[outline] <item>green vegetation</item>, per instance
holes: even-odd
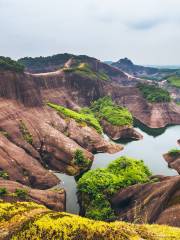
[[[24,70],[24,66],[21,64],[15,61],[8,57],[6,57],[0,56],[0,70],[8,70],[18,72],[23,72]]]
[[[90,162],[90,160],[85,158],[85,157],[82,150],[78,149],[75,151],[74,158],[74,163],[79,166],[81,167],[85,167],[89,166]]]
[[[78,190],[81,194],[82,198],[82,204],[85,210],[85,216],[97,220],[105,220],[110,219],[112,220],[115,216],[110,204],[109,200],[108,200],[110,196],[120,189],[137,183],[142,183],[149,182],[149,177],[151,174],[148,168],[144,165],[143,161],[137,160],[131,158],[125,157],[120,157],[111,163],[107,168],[91,170],[86,173],[82,176],[78,182]]]
[[[0,177],[6,180],[10,178],[9,177],[8,173],[4,171],[0,171]]]
[[[0,196],[3,196],[7,194],[7,189],[5,188],[0,188]]]
[[[145,99],[150,102],[154,103],[163,102],[170,102],[171,100],[169,92],[163,89],[153,85],[143,84],[138,84],[137,86]]]
[[[103,97],[92,103],[90,108],[91,110],[99,120],[100,122],[103,118],[104,119],[113,125],[120,126],[126,126],[124,125],[131,126],[133,123],[133,118],[131,114],[128,110],[127,108],[122,107],[118,106],[114,103],[113,102],[110,97]]]
[[[92,69],[89,64],[85,63],[80,63],[79,65],[74,67],[68,68],[63,68],[64,72],[70,73],[72,72],[82,76],[82,77],[87,78],[97,79],[107,81],[105,80],[109,80],[109,78],[107,74],[105,72],[101,71],[96,71],[92,70]]]
[[[82,112],[80,113],[74,111],[69,109],[62,106],[51,103],[47,103],[48,106],[56,110],[58,113],[70,118],[72,118],[79,123],[83,124],[88,125],[96,129],[98,133],[102,133],[102,129],[98,121],[94,116],[92,113],[86,113],[86,114]]]
[[[180,88],[180,76],[179,75],[176,75],[169,77],[167,80],[170,85],[177,88]]]
[[[37,58],[26,57],[18,60],[18,63],[22,64],[29,70],[35,72],[42,72],[46,71],[46,67],[47,69],[52,66],[56,67],[55,71],[56,70],[64,65],[64,63],[68,61],[74,55],[65,53],[66,54],[57,54],[52,56],[44,57],[35,57]]]
[[[175,156],[180,156],[180,149],[172,149],[167,153],[170,154],[172,156],[177,157]]]
[[[152,240],[179,240],[180,229],[162,225],[139,225],[118,221],[110,223],[92,220],[75,215],[62,212],[54,212],[44,207],[44,206],[29,202],[5,203],[0,201],[0,226],[1,224],[0,238],[13,240],[42,239],[48,239],[81,240],[137,240],[141,239]]]
[[[15,192],[15,196],[23,200],[26,200],[28,196],[28,190],[26,189],[16,189]]]
[[[22,134],[25,141],[32,145],[33,143],[33,139],[31,134],[28,130],[25,124],[21,119],[20,121],[19,128]]]

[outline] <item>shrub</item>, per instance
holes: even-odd
[[[4,171],[0,171],[0,177],[7,180],[8,178],[9,180],[9,176],[8,173]]]
[[[92,103],[90,108],[97,118],[100,120],[104,119],[113,125],[120,126],[126,126],[124,125],[131,126],[133,123],[133,118],[131,114],[128,110],[127,108],[121,107],[115,104],[110,97],[103,97]]]
[[[79,166],[83,166],[81,167],[88,166],[90,164],[90,160],[85,158],[85,157],[82,150],[78,149],[75,151],[74,158],[75,165],[76,164]]]
[[[3,196],[7,194],[7,189],[5,188],[0,188],[0,196]]]
[[[28,196],[28,192],[27,189],[16,189],[15,192],[15,196],[23,200],[26,200]]]
[[[170,155],[175,157],[180,155],[180,149],[171,149],[168,153],[169,155],[170,153]]]
[[[150,102],[154,103],[163,102],[170,102],[171,100],[169,92],[164,89],[158,87],[153,85],[144,84],[140,83],[142,84],[138,84],[137,86],[140,91],[145,99]]]
[[[91,170],[86,173],[82,176],[78,182],[78,190],[81,194],[82,198],[82,205],[85,209],[85,216],[91,218],[98,220],[104,220],[111,219],[115,217],[114,212],[111,207],[109,200],[109,198],[121,188],[127,187],[134,184],[139,183],[145,183],[150,181],[149,177],[151,173],[141,160],[137,160],[127,157],[120,157],[111,163],[107,168],[103,169],[99,169]]]

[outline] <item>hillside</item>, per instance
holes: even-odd
[[[108,223],[97,221],[93,221],[88,219],[62,212],[61,213],[53,212],[43,206],[33,203],[19,202],[14,204],[6,203],[0,203],[0,219],[5,219],[0,221],[0,237],[2,240],[9,239],[15,240],[19,239],[23,240],[38,239],[79,239],[95,240],[100,239],[107,240],[111,239],[118,240],[137,239],[152,240],[171,240],[169,239],[179,240],[180,229],[166,226],[152,225],[138,225],[121,222]]]

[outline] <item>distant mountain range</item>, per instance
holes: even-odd
[[[126,72],[136,77],[141,78],[152,80],[163,80],[173,75],[180,75],[180,68],[179,70],[178,66],[176,70],[175,66],[167,68],[164,65],[163,67],[157,66],[143,66],[134,64],[131,60],[127,58],[123,58],[116,62],[111,63],[111,65],[118,68],[122,71]]]

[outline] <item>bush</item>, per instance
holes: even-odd
[[[15,196],[23,200],[26,200],[28,195],[28,193],[27,189],[16,189],[15,192]]]
[[[7,189],[5,188],[0,188],[0,196],[3,196],[7,194]]]
[[[134,184],[139,183],[145,183],[150,181],[149,177],[151,173],[148,168],[144,165],[143,161],[130,158],[126,157],[120,157],[111,163],[107,168],[103,169],[99,169],[91,170],[86,173],[82,176],[78,182],[78,190],[81,194],[82,198],[82,205],[85,209],[85,216],[91,218],[98,220],[103,220],[112,219],[115,217],[114,212],[111,207],[109,200],[109,198],[121,188],[127,187]]]
[[[8,57],[6,57],[0,56],[0,70],[8,70],[18,72],[23,72],[24,70],[24,66],[21,64],[15,61]]]
[[[104,119],[113,125],[120,126],[131,126],[133,123],[133,118],[131,114],[128,110],[127,108],[121,107],[115,104],[110,97],[103,97],[92,103],[90,108],[95,115],[100,121],[103,119]]]
[[[6,180],[10,178],[9,177],[8,173],[4,171],[0,171],[0,177]]]
[[[84,167],[89,165],[90,164],[90,160],[85,158],[85,157],[82,150],[78,149],[75,151],[74,158],[74,162],[76,165]]]
[[[140,91],[145,99],[150,102],[154,103],[163,102],[170,102],[171,100],[169,92],[164,89],[158,87],[153,85],[143,84],[138,84],[137,86]]]

